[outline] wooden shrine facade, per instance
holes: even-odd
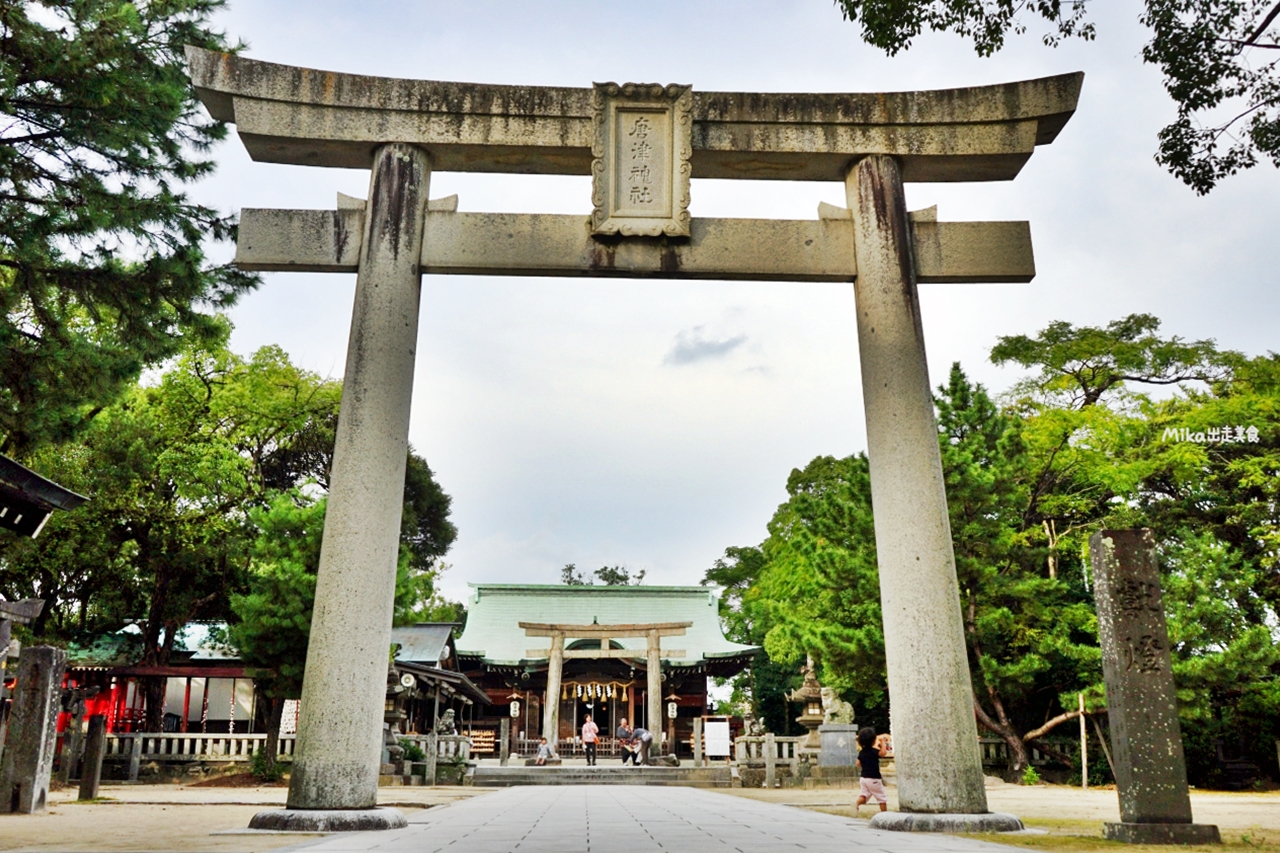
[[[457,642],[461,669],[489,695],[494,705],[476,709],[475,730],[498,729],[503,716],[511,718],[513,746],[523,753],[534,748],[540,734],[554,739],[560,754],[574,754],[580,747],[581,724],[588,713],[600,727],[604,754],[613,754],[613,735],[622,718],[650,729],[669,749],[683,750],[692,733],[692,720],[708,713],[708,677],[731,677],[750,665],[759,649],[727,641],[719,624],[719,595],[705,587],[644,587],[508,585],[475,584],[466,629]],[[545,648],[531,648],[542,636],[550,641]]]

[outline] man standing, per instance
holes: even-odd
[[[637,757],[636,763],[641,766],[647,766],[649,762],[649,752],[653,739],[653,735],[646,729],[637,726],[633,731],[633,737]]]
[[[594,723],[590,714],[586,714],[584,720],[582,727],[582,740],[587,761],[588,766],[596,766],[598,733],[598,726]]]
[[[635,753],[633,749],[633,730],[629,727],[627,718],[621,718],[620,723],[615,734],[622,756],[622,762],[624,766],[630,761],[634,763],[635,757]]]

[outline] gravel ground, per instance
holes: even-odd
[[[75,790],[54,792],[49,809],[38,815],[0,815],[0,848],[9,851],[111,851],[158,851],[252,853],[306,843],[310,837],[293,835],[218,835],[213,833],[244,829],[252,815],[263,808],[283,805],[286,792],[283,788],[217,788],[174,785],[109,785],[102,787],[103,801],[84,804],[74,802]],[[1082,790],[1063,786],[1023,786],[995,784],[987,788],[990,808],[1020,816],[1033,825],[1076,826],[1088,833],[1091,824],[1100,833],[1102,821],[1119,819],[1115,789]],[[1213,823],[1237,836],[1243,830],[1280,835],[1280,793],[1191,792],[1196,822]],[[851,815],[856,789],[727,789],[716,793]],[[486,792],[469,788],[422,788],[388,787],[380,790],[380,804],[398,806],[410,816],[421,809],[482,795]],[[873,812],[865,806],[860,816],[869,818]],[[889,786],[891,809],[895,804],[893,787]]]
[[[994,811],[1008,812],[1029,821],[1094,822],[1099,823],[1119,820],[1118,800],[1115,788],[1091,789],[1086,792],[1076,787],[1049,785],[1027,786],[995,783],[987,788],[989,808]],[[1197,823],[1213,823],[1224,829],[1262,828],[1280,832],[1280,792],[1248,793],[1191,791],[1193,817]],[[853,814],[851,807],[857,796],[857,789],[796,789],[731,789],[724,792],[768,801]],[[890,809],[896,808],[896,789],[887,784]],[[863,806],[860,816],[868,818],[875,814],[871,806]]]
[[[235,853],[252,853],[296,845],[309,837],[293,835],[211,835],[216,832],[245,829],[253,815],[264,808],[284,806],[287,789],[280,787],[248,788],[193,787],[165,784],[157,785],[102,785],[100,802],[76,803],[76,791],[72,789],[51,793],[49,809],[36,815],[0,815],[0,849],[7,851],[165,851]],[[407,814],[432,806],[443,805],[484,792],[469,788],[386,787],[379,790],[379,804],[398,807]]]

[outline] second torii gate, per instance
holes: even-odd
[[[661,658],[678,659],[686,657],[685,650],[661,649],[661,637],[682,636],[693,623],[685,622],[607,625],[593,624],[588,625],[518,622],[528,637],[549,637],[552,643],[548,649],[527,650],[526,655],[528,659],[548,658],[547,697],[543,713],[543,733],[554,750],[558,737],[559,694],[564,659],[635,659],[641,657],[639,650],[610,648],[610,640],[641,637],[647,640],[645,653],[647,683],[646,722],[651,730],[661,718]],[[565,649],[567,639],[599,639],[599,649]]]
[[[1039,145],[1051,143],[1076,109],[1082,73],[1000,85],[937,91],[863,94],[697,93],[687,86],[596,84],[592,89],[465,84],[366,77],[277,65],[191,48],[187,57],[197,92],[214,118],[233,123],[253,159],[266,162],[372,170],[368,200],[341,197],[334,211],[243,210],[235,262],[245,269],[357,272],[356,291],[288,808],[365,810],[374,806],[422,273],[853,282],[854,287],[900,808],[906,812],[972,815],[987,812],[945,495],[917,291],[918,282],[1028,282],[1035,273],[1027,222],[938,222],[933,211],[907,213],[903,182],[1011,180]],[[427,202],[431,170],[592,175],[592,212],[580,216],[462,213],[452,201]],[[848,207],[821,206],[816,220],[693,219],[688,212],[691,177],[844,182]]]

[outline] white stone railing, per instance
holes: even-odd
[[[803,737],[779,737],[767,732],[764,736],[741,736],[734,740],[734,760],[731,766],[731,772],[737,779],[743,768],[755,770],[763,767],[765,774],[765,787],[772,789],[777,783],[777,766],[787,766],[793,778],[799,775],[800,759],[798,746]]]
[[[129,779],[136,782],[141,762],[181,763],[208,762],[249,762],[254,754],[262,749],[267,738],[265,733],[255,734],[133,733],[110,734],[106,738],[105,761],[129,761]],[[283,736],[278,739],[277,756],[292,757],[295,745],[295,736]]]
[[[453,760],[467,761],[471,760],[471,751],[472,743],[470,738],[463,736],[440,736],[438,740],[438,759],[445,761]]]
[[[431,754],[431,740],[437,740],[437,760],[449,762],[454,761],[470,761],[472,744],[470,738],[460,735],[431,737],[431,735],[396,735],[397,741],[407,740],[418,746],[429,758]]]
[[[771,765],[788,765],[795,773],[799,764],[798,744],[803,740],[803,736],[789,737],[768,734],[761,736],[740,736],[734,740],[734,763],[740,766],[753,767],[767,767]]]

